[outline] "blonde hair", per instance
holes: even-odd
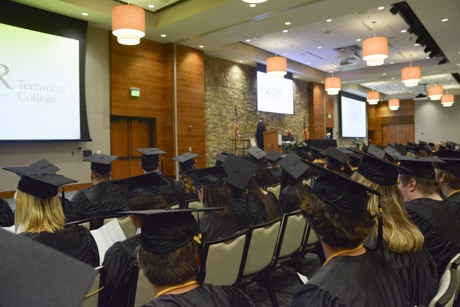
[[[64,229],[65,218],[60,200],[57,195],[47,199],[42,199],[18,190],[16,193],[16,203],[15,220],[16,230],[19,226],[22,232],[36,233],[44,231],[53,233]]]
[[[396,184],[389,186],[382,186],[367,179],[358,173],[356,173],[351,177],[358,182],[373,189],[378,191],[381,195],[380,200],[382,211],[383,233],[383,238],[385,246],[392,252],[396,253],[417,252],[422,250],[424,241],[424,237],[419,229],[409,218],[407,213],[403,207],[403,200],[402,195]],[[368,204],[368,211],[378,219],[378,207],[379,199],[377,195],[371,194]],[[378,227],[376,222],[373,232],[374,239],[377,237]]]

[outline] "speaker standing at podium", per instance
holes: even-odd
[[[264,136],[263,134],[266,130],[264,121],[265,119],[264,115],[260,116],[260,119],[257,125],[256,131],[254,136],[255,136],[256,141],[257,145],[260,149],[264,150]]]

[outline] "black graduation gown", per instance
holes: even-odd
[[[135,249],[140,245],[140,235],[135,235],[135,236],[127,239],[121,242],[117,242],[111,247],[106,252],[103,263],[103,268],[101,272],[101,282],[104,287],[104,290],[100,292],[98,305],[99,307],[108,306],[120,307],[129,306],[130,301],[134,301],[137,278],[139,271],[136,261]],[[153,289],[152,291],[152,298],[153,296]]]
[[[166,202],[170,205],[180,204],[180,200],[177,194],[175,183],[174,179],[171,178],[162,174],[161,172],[157,172],[167,183],[167,185],[164,185],[159,187],[160,193],[164,195]]]
[[[409,306],[408,298],[396,273],[391,267],[371,252],[366,252],[365,254],[351,257],[347,256],[336,257],[324,266],[318,270],[316,274],[305,284],[300,287],[295,293],[290,306],[393,306]]]
[[[404,204],[405,208],[413,222],[418,226],[425,238],[425,244],[426,248],[436,263],[438,276],[442,275],[448,263],[456,254],[460,252],[460,222],[456,217],[452,209],[445,202],[426,198],[420,198],[411,201]]]
[[[6,200],[0,199],[0,227],[9,227],[13,225],[14,225],[14,214]]]
[[[447,198],[445,198],[445,202],[454,210],[457,217],[460,221],[460,192],[455,192],[455,193],[451,195]]]
[[[271,172],[272,184],[279,184],[280,182],[280,181],[282,170],[283,169],[279,166],[274,168],[269,168],[270,174]]]
[[[78,220],[117,212],[125,209],[126,187],[111,183],[112,182],[102,182],[80,191],[76,193],[72,199],[72,205],[73,219]]]
[[[234,307],[232,306],[244,307],[255,306],[251,299],[239,289],[229,286],[216,286],[208,284],[202,284],[201,286],[181,294],[166,294],[154,299],[143,306],[145,307],[160,306],[181,306],[194,307],[192,306],[201,307],[205,306],[222,307]]]
[[[299,210],[301,205],[292,195],[289,190],[294,188],[294,186],[287,186],[285,189],[280,192],[280,199],[279,197],[280,208],[283,213],[289,213],[293,211]]]
[[[94,267],[100,266],[99,254],[96,242],[89,230],[81,226],[73,226],[54,233],[45,232],[35,233],[24,233],[20,234],[23,235],[48,246],[63,253],[80,260]]]
[[[249,197],[245,194],[241,193],[231,193],[229,197],[229,206],[230,214],[234,219],[238,221],[238,231],[246,229],[253,225],[259,224],[265,222],[267,219],[267,215],[263,203],[259,200]]]
[[[239,225],[234,215],[230,215],[230,214],[225,217],[217,217],[214,213],[210,212],[204,214],[199,220],[199,225],[204,237],[205,241],[212,241],[217,239],[226,237],[231,235],[239,230]]]

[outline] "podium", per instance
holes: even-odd
[[[266,131],[263,133],[264,137],[264,146],[263,150],[267,152],[274,150],[275,151],[283,153],[282,152],[282,148],[279,147],[278,142],[279,131],[277,129],[273,129],[273,130]]]

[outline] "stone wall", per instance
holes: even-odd
[[[224,150],[230,152],[232,151],[232,141],[234,137],[234,123],[235,106],[238,112],[240,140],[254,138],[255,129],[260,115],[256,110],[257,106],[256,68],[213,57],[205,56],[205,114],[206,126],[206,163],[209,167],[214,164],[213,156]],[[267,121],[266,129],[291,129],[294,135],[299,138],[303,138],[303,132],[304,118],[308,128],[307,99],[307,83],[299,80],[294,80],[294,93],[295,115],[282,115],[270,113],[264,113]],[[237,150],[236,154],[244,154],[244,150]]]

